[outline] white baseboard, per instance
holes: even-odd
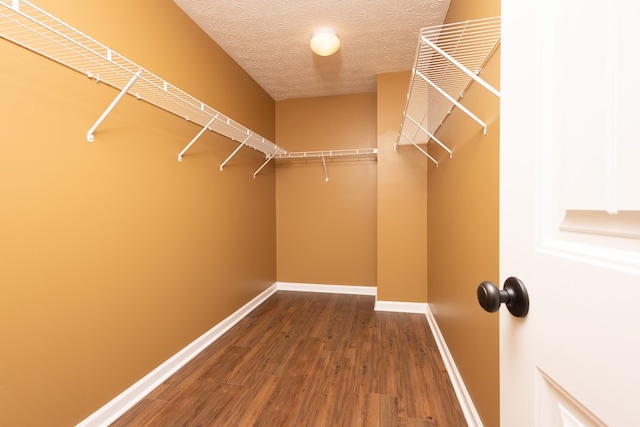
[[[277,291],[277,286],[274,284],[201,336],[166,361],[87,418],[78,424],[77,427],[83,427],[106,426],[110,424],[132,407],[184,365],[192,359],[248,314],[252,310],[258,306],[270,296]]]
[[[345,294],[366,295],[370,295],[375,296],[377,293],[377,287],[373,286],[357,286],[339,285],[317,284],[282,282],[277,282],[276,284],[278,290],[290,291],[311,292]]]
[[[425,314],[428,306],[427,303],[405,302],[388,301],[384,301],[376,300],[375,307],[375,311],[401,312],[406,313],[414,313]]]
[[[460,404],[467,423],[469,427],[483,427],[482,422],[477,412],[455,363],[438,326],[434,316],[427,304],[425,314],[433,335],[450,378],[455,392]]]

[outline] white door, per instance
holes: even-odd
[[[523,318],[512,317],[504,307],[500,309],[501,423],[504,427],[605,425],[616,426],[640,426],[640,6],[635,1],[615,0],[591,2],[571,0],[502,0],[501,138],[500,281],[515,275],[527,286],[530,298],[529,314]]]

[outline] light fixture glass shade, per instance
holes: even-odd
[[[322,28],[313,32],[313,34],[310,42],[310,46],[313,52],[321,56],[329,56],[335,53],[340,48],[340,42],[336,30],[329,28]]]

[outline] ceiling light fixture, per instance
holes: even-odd
[[[331,28],[321,28],[314,31],[310,42],[310,46],[313,52],[321,56],[329,56],[335,53],[340,48],[340,40],[335,30]]]

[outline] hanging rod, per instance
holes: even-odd
[[[420,32],[413,70],[399,134],[395,146],[396,151],[403,144],[427,144],[433,140],[451,156],[452,152],[448,147],[434,136],[436,132],[454,108],[458,108],[481,126],[485,135],[487,124],[459,102],[468,88],[474,81],[499,98],[501,94],[478,75],[488,59],[500,43],[500,31],[501,21],[499,16],[423,28]]]
[[[119,95],[87,134],[89,140],[93,140],[93,132],[124,94],[128,94],[184,119],[236,141],[244,141],[243,144],[263,153],[268,157],[277,154],[286,154],[287,151],[255,133],[209,106],[72,27],[25,0],[0,0],[0,37],[41,55],[83,74],[97,82],[104,83],[120,91]],[[180,153],[180,160],[186,149]],[[250,138],[245,140],[250,133]],[[187,148],[194,142],[196,137]]]
[[[363,148],[359,149],[347,149],[335,150],[313,151],[277,153],[275,157],[280,160],[289,159],[329,158],[336,157],[357,157],[376,156],[378,151],[377,148]]]

